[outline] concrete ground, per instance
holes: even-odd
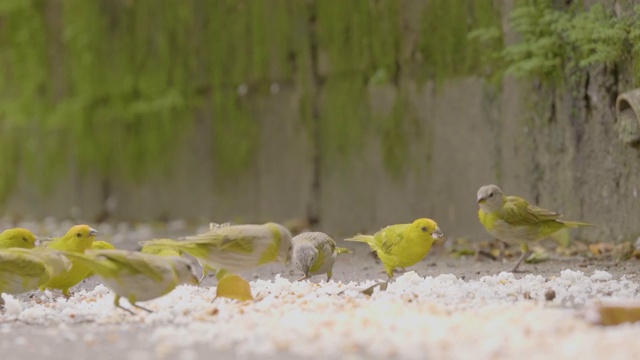
[[[293,359],[302,356],[287,350],[264,355],[242,355],[234,348],[220,348],[211,344],[199,342],[185,347],[171,345],[149,339],[150,334],[157,330],[159,326],[142,321],[133,321],[99,323],[93,321],[81,322],[54,321],[44,325],[27,323],[6,316],[0,317],[0,352],[3,360],[40,359],[68,360],[73,359],[127,359],[218,359],[249,358],[272,359]],[[442,274],[452,274],[466,282],[475,281],[486,275],[494,275],[509,268],[512,263],[495,261],[484,258],[467,258],[455,259],[436,249],[421,262],[407,270],[412,270],[422,277],[435,277]],[[521,267],[529,273],[517,274],[516,280],[532,273],[548,279],[559,277],[562,270],[569,269],[591,274],[596,270],[605,270],[617,279],[624,275],[637,281],[640,268],[640,261],[618,262],[607,260],[590,260],[577,258],[543,262],[535,265],[526,264]],[[382,266],[362,245],[350,246],[356,250],[354,254],[339,257],[334,269],[334,281],[344,283],[386,278],[381,272]],[[291,281],[299,278],[300,274],[291,268],[283,270],[283,266],[274,264],[243,274],[246,279],[272,279],[278,274]],[[97,279],[92,278],[84,281],[73,290],[92,289],[98,284]],[[26,306],[39,295],[26,294],[18,297]],[[355,351],[344,355],[349,358],[370,357],[366,353]],[[215,278],[209,277],[201,284],[205,288],[215,285]],[[317,283],[323,280],[325,276],[317,276],[312,281]],[[485,358],[484,354],[476,354],[475,358]],[[469,355],[473,357],[473,349],[469,349]],[[323,358],[322,354],[310,357]],[[506,358],[501,356],[491,356],[495,358]],[[452,358],[460,356],[449,354]],[[115,309],[106,311],[121,311]]]

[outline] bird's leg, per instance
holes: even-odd
[[[202,275],[199,280],[198,282],[198,286],[200,286],[201,282],[211,273],[215,272],[217,270],[213,268],[205,264],[205,265],[202,266]],[[216,275],[217,277],[217,272]]]
[[[134,307],[145,311],[149,313],[153,313],[154,312],[146,308],[136,304],[137,303],[132,303],[132,307],[133,305]]]
[[[523,242],[521,245],[521,250],[522,254],[515,264],[511,269],[510,272],[514,273],[518,272],[522,272],[524,271],[519,271],[518,269],[521,264],[527,257],[531,255],[532,251],[530,251],[527,243]]]
[[[301,281],[305,280],[309,278],[309,275],[306,275],[301,278],[296,280],[297,281]]]
[[[206,276],[206,274],[203,270],[203,273],[199,280],[198,281],[198,285],[199,287],[202,281],[203,281]]]
[[[119,300],[120,300],[120,296],[118,295],[116,295],[114,299],[114,304],[116,307],[121,309],[127,312],[132,315],[135,315],[135,313],[129,309],[126,308],[120,305]]]
[[[388,276],[388,280],[390,280],[392,279],[394,275],[394,271],[395,269],[393,268],[385,267],[386,273]]]

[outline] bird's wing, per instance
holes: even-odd
[[[381,241],[380,250],[388,255],[392,249],[403,241],[403,230],[407,226],[403,224],[404,225],[395,225],[389,226],[382,230],[380,236],[382,237]]]
[[[250,235],[243,235],[233,236],[224,232],[216,230],[193,236],[189,236],[185,238],[189,243],[199,246],[212,246],[222,250],[244,253],[251,253],[253,250],[253,244],[256,239],[256,236]]]
[[[316,249],[320,252],[324,251],[330,254],[334,251],[336,246],[334,241],[318,241],[313,244]]]
[[[45,267],[42,261],[39,260],[31,255],[10,251],[6,251],[0,252],[0,271],[6,271],[20,276],[31,277],[40,277],[45,271]]]
[[[540,224],[541,222],[557,220],[560,216],[559,214],[551,211],[527,204],[529,203],[522,198],[515,196],[509,196],[500,213],[501,219],[510,224],[515,226],[534,225]]]
[[[314,263],[310,266],[309,270],[312,274],[313,273],[317,271],[323,266],[328,255],[329,254],[321,249],[323,248],[319,248],[318,255]]]
[[[111,250],[104,250],[102,251],[92,251],[97,258],[103,258],[116,265],[118,269],[126,269],[133,274],[140,273],[145,275],[158,281],[163,281],[162,274],[155,269],[147,259],[147,258],[158,257],[159,260],[167,260],[157,255],[153,255],[145,254],[140,256],[140,253],[133,253],[125,251]]]

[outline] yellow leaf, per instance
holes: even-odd
[[[593,255],[598,256],[602,255],[603,254],[611,252],[613,250],[613,246],[611,243],[599,242],[601,243],[597,243],[591,244],[589,245],[589,249]]]
[[[633,304],[600,304],[597,309],[599,316],[599,324],[606,326],[616,325],[624,323],[632,323],[640,321],[640,304],[635,303]]]
[[[226,274],[223,278],[219,280],[216,290],[216,297],[220,297],[238,300],[240,301],[253,300],[249,283],[244,279],[238,275],[234,274]]]

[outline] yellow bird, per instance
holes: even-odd
[[[29,249],[35,247],[36,238],[32,232],[26,229],[22,228],[11,228],[13,229],[8,229],[0,233],[0,249],[15,248],[24,248]]]
[[[397,268],[404,268],[415,264],[424,258],[429,251],[435,239],[442,237],[443,235],[436,222],[427,218],[420,218],[409,224],[400,224],[388,226],[380,230],[373,235],[365,235],[359,234],[344,241],[354,241],[367,243],[370,247],[378,256],[382,262],[390,280],[393,276],[393,271]]]
[[[525,199],[515,196],[505,196],[500,188],[495,185],[484,185],[477,191],[477,201],[479,205],[478,216],[481,223],[490,234],[500,240],[507,243],[520,243],[522,254],[510,271],[515,273],[523,260],[531,254],[527,243],[546,238],[563,229],[584,226],[595,226],[591,224],[582,222],[560,220],[561,215],[557,213],[531,205]]]
[[[84,251],[92,248],[95,236],[98,234],[98,230],[93,229],[86,225],[75,225],[69,229],[67,233],[62,238],[56,238],[44,245],[47,249],[79,253],[84,253]],[[69,289],[84,279],[92,273],[90,268],[84,264],[71,260],[73,265],[69,270],[62,274],[53,277],[40,289],[47,288],[60,289],[66,298],[70,297]]]

